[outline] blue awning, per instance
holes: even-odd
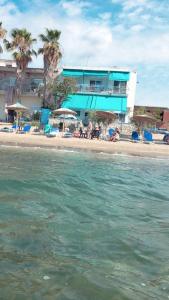
[[[62,75],[65,77],[76,77],[83,76],[83,71],[78,70],[80,71],[76,70],[63,70]]]
[[[121,113],[126,112],[127,108],[127,97],[121,97],[101,95],[81,94],[75,94],[73,95],[69,95],[67,99],[63,102],[62,107],[69,108],[75,110],[100,110],[107,111],[107,110]]]
[[[128,72],[119,72],[114,71],[112,72],[104,71],[84,70],[64,69],[62,73],[63,76],[66,77],[80,77],[84,76],[103,77],[108,77],[109,80],[126,81],[128,81],[130,78],[130,73]]]
[[[93,77],[91,76],[103,77],[108,76],[108,72],[106,71],[101,71],[79,70],[64,69],[62,73],[63,76],[68,77],[74,77],[85,76],[89,76]]]
[[[113,72],[115,71],[111,72],[109,76],[109,80],[122,81],[128,81],[130,78],[130,73],[128,72]]]

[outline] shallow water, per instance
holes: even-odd
[[[0,148],[0,300],[39,300],[43,299],[74,300],[130,300],[169,299],[169,161],[164,160],[93,154],[50,150],[10,148]]]

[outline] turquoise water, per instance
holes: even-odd
[[[5,300],[47,300],[116,300],[169,299],[169,161],[153,159],[95,154],[56,151],[50,150],[9,148],[1,147],[0,152],[0,299]]]

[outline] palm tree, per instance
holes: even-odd
[[[4,41],[5,46],[7,50],[8,51],[12,52],[13,58],[15,59],[17,68],[16,69],[16,96],[19,98],[21,96],[23,83],[25,78],[25,72],[30,62],[32,62],[33,55],[36,55],[36,52],[32,49],[33,45],[35,41],[37,40],[32,38],[32,34],[25,29],[13,29],[11,33],[11,37],[12,37],[11,41],[5,40]]]
[[[46,33],[39,36],[41,40],[43,43],[43,47],[39,49],[38,53],[43,55],[44,65],[44,76],[43,83],[44,81],[43,96],[43,107],[48,107],[51,101],[52,94],[50,92],[50,87],[48,90],[48,86],[52,87],[51,86],[56,78],[58,74],[57,70],[56,72],[57,66],[62,56],[59,43],[59,39],[61,34],[61,32],[57,30],[52,30],[46,29]]]
[[[7,32],[2,26],[2,22],[0,22],[0,40],[3,40],[4,39]],[[0,47],[0,53],[4,52],[3,51],[1,44]]]

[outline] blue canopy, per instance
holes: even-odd
[[[128,111],[127,110],[127,98],[125,97],[112,96],[108,95],[109,96],[104,95],[100,95],[94,94],[95,95],[87,94],[76,94],[72,95],[69,95],[67,99],[63,102],[62,107],[64,107],[76,110],[95,110],[108,111],[119,112],[119,113]]]

